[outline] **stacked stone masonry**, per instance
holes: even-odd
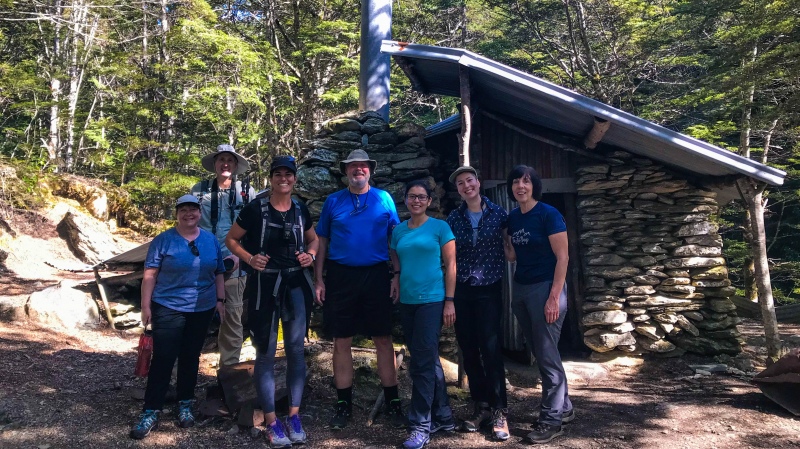
[[[677,357],[687,351],[704,354],[739,353],[742,342],[734,305],[728,298],[734,294],[722,253],[722,240],[712,219],[720,211],[715,192],[691,183],[684,177],[646,159],[621,151],[608,153],[604,162],[588,159],[579,161],[577,172],[578,212],[581,224],[580,239],[584,277],[584,301],[581,313],[585,344],[596,352],[623,351],[633,353],[651,352]]]
[[[339,161],[344,160],[353,149],[364,149],[378,164],[376,172],[372,174],[371,184],[390,193],[395,202],[401,219],[407,219],[410,215],[404,203],[405,183],[412,180],[424,179],[435,194],[429,212],[434,217],[443,218],[443,209],[440,199],[445,197],[443,181],[436,181],[434,175],[438,175],[439,158],[425,148],[425,128],[409,122],[392,130],[377,112],[370,112],[348,114],[325,122],[320,132],[312,139],[303,143],[303,153],[298,170],[295,191],[306,203],[314,220],[318,218],[327,195],[347,187],[346,174],[339,172]]]

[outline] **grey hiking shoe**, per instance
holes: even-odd
[[[148,436],[151,431],[157,430],[159,423],[159,417],[160,411],[156,410],[146,410],[139,415],[139,422],[130,430],[129,436],[134,439],[140,440]]]
[[[553,426],[545,424],[537,423],[533,431],[526,436],[525,440],[531,443],[538,444],[546,443],[563,434],[562,426]]]
[[[307,435],[302,426],[301,419],[299,415],[294,415],[287,418],[287,424],[286,429],[288,433],[288,438],[291,440],[292,444],[305,444],[307,440]]]
[[[448,420],[440,422],[435,420],[431,422],[429,434],[433,434],[441,431],[448,432],[453,432],[455,429],[455,421],[452,417]]]
[[[269,443],[271,448],[276,449],[282,449],[291,448],[293,442],[287,437],[283,423],[278,418],[271,424],[266,425],[265,437]]]

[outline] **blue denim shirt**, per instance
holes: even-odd
[[[446,220],[455,235],[456,249],[457,282],[475,286],[484,286],[493,284],[501,280],[504,272],[505,264],[505,257],[503,247],[502,230],[508,226],[508,216],[506,211],[501,207],[493,203],[483,195],[482,200],[485,206],[484,212],[479,224],[477,244],[472,244],[473,230],[472,225],[468,216],[466,203],[463,203],[449,214]]]

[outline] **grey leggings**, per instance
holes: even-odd
[[[283,321],[283,333],[287,365],[286,382],[289,394],[289,403],[291,407],[300,407],[306,378],[306,366],[304,356],[304,339],[306,332],[306,321],[305,300],[302,288],[294,288],[287,291],[286,299],[292,301],[294,308],[294,318],[289,321]],[[265,413],[273,413],[275,409],[275,358],[278,336],[278,321],[280,313],[273,313],[273,321],[268,346],[264,351],[258,350],[254,367],[255,385],[262,408]]]
[[[559,317],[554,323],[546,323],[544,309],[553,282],[544,282],[533,284],[520,284],[515,281],[513,287],[512,310],[519,323],[529,347],[535,357],[540,371],[542,383],[542,398],[539,422],[554,426],[560,426],[562,414],[570,411],[572,407],[568,394],[567,380],[558,348],[562,325],[567,313],[567,292],[565,284],[559,299]]]

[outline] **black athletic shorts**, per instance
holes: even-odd
[[[326,291],[323,312],[325,329],[333,338],[347,338],[359,334],[369,337],[391,335],[391,321],[392,301],[390,297],[391,280],[386,262],[364,267],[352,267],[327,260]]]

